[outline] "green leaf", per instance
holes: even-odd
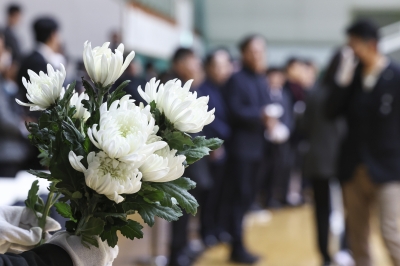
[[[141,231],[143,227],[140,223],[137,222],[132,220],[127,220],[128,224],[124,226],[119,229],[122,235],[132,240],[135,238],[137,238],[139,239],[143,237],[143,232]]]
[[[53,178],[52,178],[51,174],[35,170],[31,170],[33,169],[27,171],[27,172],[40,178],[46,179],[47,180],[52,181]]]
[[[167,130],[165,131],[164,131],[161,137],[167,142],[171,149],[175,149],[179,151],[183,150],[185,145],[190,146],[194,146],[194,144],[190,136],[183,133],[184,132],[176,131],[171,131]]]
[[[99,247],[98,242],[98,241],[94,236],[90,235],[82,234],[81,237],[81,242],[84,247],[85,245],[85,247],[90,249],[91,247],[87,244],[91,244],[91,245],[96,247],[97,248]]]
[[[49,155],[48,151],[46,150],[41,150],[39,155],[38,156],[39,160],[40,158],[40,163],[42,166],[49,167],[51,158]]]
[[[126,214],[124,213],[113,213],[101,212],[97,212],[93,215],[96,217],[102,218],[104,220],[108,217],[113,217],[118,218],[122,220],[126,220]]]
[[[182,177],[173,181],[162,183],[155,183],[151,185],[160,190],[164,191],[165,194],[175,198],[180,206],[185,209],[189,213],[195,215],[197,211],[198,205],[196,199],[187,191],[196,187],[196,183],[188,178]]]
[[[198,147],[207,147],[212,150],[216,150],[217,149],[222,145],[224,141],[218,138],[213,138],[207,139],[203,136],[197,136],[199,137],[195,137],[193,140],[194,145]]]
[[[72,211],[70,205],[64,202],[58,202],[54,204],[54,205],[57,211],[62,217],[67,218],[75,222],[77,222],[75,218],[73,216]]]
[[[157,202],[163,200],[164,196],[164,192],[160,190],[156,190],[150,191],[142,190],[144,191],[140,191],[138,194],[143,197],[144,200],[150,203]]]
[[[118,241],[117,230],[115,227],[113,227],[109,230],[104,230],[104,231],[100,236],[103,242],[107,240],[108,245],[111,247],[115,247],[116,246]]]
[[[72,194],[72,198],[77,199],[83,198],[82,197],[82,193],[80,191],[76,191]]]
[[[151,111],[152,113],[156,110],[157,106],[156,108],[156,102],[153,100],[154,101],[150,102]]]
[[[155,222],[155,216],[159,217],[169,222],[178,220],[182,216],[182,212],[178,206],[174,205],[171,208],[162,206],[159,202],[153,203],[149,203],[142,199],[138,199],[134,202],[125,202],[123,205],[124,210],[127,212],[131,210],[138,210],[138,211],[145,223],[149,225],[149,226],[153,226]]]
[[[109,96],[107,100],[107,103],[108,107],[116,100],[118,100],[122,98],[126,93],[124,90],[124,89],[130,82],[130,80],[125,80],[127,81],[122,82]]]
[[[95,217],[91,217],[88,221],[88,222],[84,224],[81,230],[81,234],[83,235],[94,236],[99,235],[103,232],[105,223],[101,218]]]
[[[39,189],[38,180],[35,180],[32,184],[32,185],[28,193],[27,201],[26,199],[25,202],[26,207],[34,211],[36,215],[35,208],[35,204],[37,203],[38,199],[38,194],[37,196]]]
[[[212,139],[207,139],[203,136],[199,137],[197,137],[193,139],[193,144],[195,145],[191,146],[185,145],[183,149],[179,151],[179,154],[185,155],[187,164],[192,164],[205,156],[209,155],[209,152],[216,149],[222,145],[223,141],[219,139],[216,138]]]

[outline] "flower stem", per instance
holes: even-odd
[[[50,209],[56,201],[54,198],[55,194],[55,183],[51,183],[50,188],[50,189],[47,200],[44,207],[42,215],[39,219],[38,224],[39,226],[42,230],[42,236],[41,240],[38,244],[38,246],[39,246],[45,243],[45,239],[46,233],[45,229],[46,223],[46,219],[49,213]],[[57,200],[59,197],[59,195],[57,195],[56,198]]]
[[[93,195],[93,197],[89,198],[88,199],[88,204],[84,210],[82,212],[82,216],[78,223],[77,227],[75,231],[75,235],[79,236],[81,235],[81,231],[83,230],[90,219],[91,218],[92,218],[96,208],[99,198],[97,195]]]

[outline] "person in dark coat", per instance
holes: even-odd
[[[260,193],[262,197],[265,193],[264,201],[267,207],[272,208],[278,208],[286,204],[290,178],[290,162],[289,158],[291,153],[289,140],[290,134],[294,127],[294,123],[291,96],[289,92],[283,88],[285,81],[285,76],[283,70],[276,68],[268,68],[266,75],[269,87],[268,93],[271,100],[271,105],[266,109],[273,113],[269,115],[274,117],[275,123],[267,123],[272,126],[266,130],[265,135],[267,143],[266,146],[266,152],[264,162],[264,168],[266,168],[261,176]]]
[[[335,82],[326,103],[328,117],[333,118],[343,115],[346,119],[348,128],[348,133],[341,148],[339,159],[338,177],[342,179],[345,205],[347,212],[347,221],[349,241],[357,266],[369,266],[373,265],[369,248],[370,234],[370,215],[373,205],[377,204],[379,208],[379,217],[382,236],[394,265],[400,265],[400,234],[398,228],[400,190],[400,67],[379,52],[378,45],[379,38],[378,27],[370,21],[362,20],[356,22],[347,29],[349,47],[342,48],[340,66],[336,75]],[[359,63],[356,67],[354,55],[359,59]]]
[[[210,246],[217,244],[219,240],[225,241],[228,227],[227,214],[227,210],[229,205],[228,196],[222,194],[225,174],[225,165],[227,156],[224,145],[217,150],[212,152],[209,157],[202,159],[206,161],[211,174],[213,183],[211,189],[203,196],[204,202],[200,203],[200,207],[203,211],[200,212],[201,222],[201,236],[205,245]],[[209,125],[205,126],[201,134],[209,138],[219,138],[223,140],[229,139],[231,134],[226,106],[222,96],[221,90],[232,73],[233,69],[229,53],[225,49],[221,48],[213,51],[207,56],[205,61],[206,79],[199,87],[197,91],[198,97],[205,96],[209,96],[209,109],[215,109],[215,120]]]
[[[310,180],[314,198],[314,209],[316,221],[317,233],[317,242],[322,261],[322,265],[331,265],[332,259],[329,250],[329,231],[330,225],[331,203],[330,183],[336,179],[336,164],[339,152],[340,145],[345,133],[345,125],[344,120],[340,117],[332,121],[328,120],[324,114],[325,103],[329,92],[329,86],[334,83],[334,76],[339,64],[340,54],[337,52],[331,61],[323,78],[320,82],[315,85],[306,100],[306,109],[301,122],[302,129],[309,143],[309,149],[306,153],[304,159],[303,173],[304,177]]]
[[[201,63],[200,58],[196,55],[192,49],[180,47],[176,50],[172,58],[172,64],[171,71],[165,74],[161,82],[164,83],[169,80],[177,78],[181,80],[182,85],[191,79],[194,79],[190,90],[195,92],[202,80],[199,79],[202,75]],[[170,257],[169,266],[187,266],[192,264],[199,254],[198,250],[193,250],[189,244],[189,215],[186,213],[177,221],[172,222],[172,231],[170,247]],[[186,169],[184,175],[194,180],[197,184],[195,189],[191,192],[198,201],[201,202],[205,192],[212,186],[212,182],[206,160],[200,160]]]
[[[224,98],[226,102],[229,114],[229,119],[232,130],[231,137],[226,143],[226,148],[228,155],[228,168],[229,170],[227,174],[230,178],[224,184],[225,188],[229,191],[231,206],[231,227],[232,243],[231,260],[235,262],[253,264],[259,259],[247,251],[243,242],[243,220],[244,216],[249,209],[254,200],[256,191],[256,180],[263,157],[264,159],[265,146],[264,131],[266,127],[266,116],[264,112],[264,108],[269,102],[267,84],[264,76],[266,65],[265,61],[266,51],[266,44],[264,39],[257,35],[253,35],[244,39],[240,44],[243,67],[240,71],[232,76],[227,83],[223,91]]]
[[[5,44],[6,48],[10,50],[12,55],[12,61],[18,64],[21,60],[22,58],[22,54],[19,41],[15,34],[14,29],[19,23],[21,19],[21,8],[20,6],[15,4],[11,4],[7,9],[7,24],[4,30]]]
[[[62,61],[62,59],[57,52],[59,48],[58,25],[56,21],[51,18],[44,17],[38,19],[33,23],[33,27],[35,38],[37,45],[36,49],[28,56],[24,59],[18,72],[18,76],[17,80],[19,87],[19,94],[16,98],[20,99],[23,102],[28,102],[26,95],[26,89],[22,83],[22,78],[25,77],[29,82],[28,70],[31,70],[36,73],[39,73],[40,71],[47,72],[47,64],[50,63],[55,69],[59,68]],[[42,168],[37,157],[39,155],[35,146],[30,146],[30,153],[31,155],[25,167],[27,169],[42,169]],[[22,108],[24,120],[29,121],[35,121],[40,117],[40,112],[30,112],[28,108]]]
[[[21,97],[17,97],[23,102],[27,102],[26,94],[26,90],[22,83],[22,78],[25,77],[29,82],[28,70],[31,70],[36,73],[39,73],[40,71],[47,72],[47,64],[51,64],[56,69],[60,69],[60,64],[64,61],[62,57],[58,52],[60,46],[60,42],[58,32],[59,25],[54,19],[47,17],[43,17],[34,21],[33,25],[33,29],[37,45],[34,51],[24,59],[18,72],[17,82],[20,88]],[[33,115],[32,112],[25,114],[28,115]]]

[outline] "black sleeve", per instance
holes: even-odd
[[[353,87],[353,86],[346,87],[342,87],[335,85],[337,84],[331,84],[333,85],[329,87],[330,91],[327,98],[325,108],[325,113],[328,119],[332,120],[338,117],[338,116],[345,115],[347,109],[348,103]]]
[[[248,97],[246,89],[241,82],[237,79],[231,78],[227,84],[224,90],[224,97],[229,110],[230,115],[233,122],[240,125],[244,127],[258,127],[263,124],[261,118],[261,110],[256,106],[245,102],[244,99]]]
[[[67,252],[60,247],[50,244],[45,244],[43,245],[28,251],[22,253],[18,255],[9,253],[4,254],[0,254],[0,266],[73,266],[73,262]]]

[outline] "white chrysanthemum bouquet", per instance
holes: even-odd
[[[154,79],[149,82],[144,89],[138,89],[146,103],[136,104],[123,90],[129,81],[125,81],[113,92],[109,94],[109,89],[129,65],[134,56],[134,52],[130,53],[124,61],[123,54],[124,48],[122,44],[113,53],[106,42],[102,47],[91,48],[91,44],[86,42],[84,46],[83,58],[85,66],[93,84],[82,78],[85,91],[79,95],[75,90],[75,83],[69,84],[64,90],[65,68],[55,71],[49,64],[47,74],[28,71],[30,81],[23,80],[30,103],[17,102],[22,105],[29,106],[31,111],[43,111],[37,123],[27,123],[31,141],[40,151],[41,163],[50,169],[50,173],[30,170],[31,174],[52,181],[46,203],[37,194],[37,181],[33,184],[25,204],[38,214],[39,224],[43,229],[50,207],[54,205],[60,214],[69,219],[66,224],[67,231],[81,237],[83,245],[98,245],[96,235],[113,247],[118,243],[117,230],[130,239],[142,237],[142,227],[138,222],[127,218],[128,214],[139,213],[147,225],[153,226],[155,215],[171,222],[177,220],[182,214],[181,208],[192,214],[196,213],[198,205],[195,198],[187,191],[195,187],[195,183],[188,178],[182,177],[185,168],[221,145],[221,140],[202,137],[192,137],[187,133],[197,133],[214,120],[214,110],[208,111],[208,97],[197,98],[196,92],[190,92],[190,81],[183,86],[179,80],[172,80],[163,85]]]

